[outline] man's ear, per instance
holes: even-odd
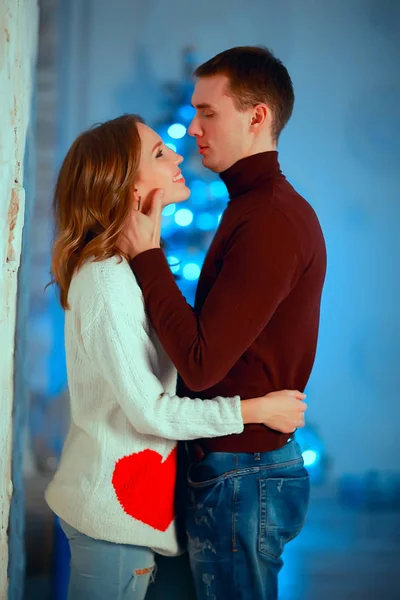
[[[250,124],[254,131],[261,128],[267,122],[271,122],[272,118],[272,114],[270,110],[266,104],[260,104],[253,107],[251,115],[251,120]]]

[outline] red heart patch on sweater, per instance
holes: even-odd
[[[126,514],[162,532],[167,530],[174,518],[174,499],[177,465],[177,445],[163,463],[161,454],[149,449],[119,459],[116,463],[112,478],[112,483],[119,502]]]

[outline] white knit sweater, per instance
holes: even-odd
[[[46,491],[46,500],[53,511],[70,525],[88,536],[114,542],[146,546],[168,556],[179,553],[174,520],[174,488],[176,477],[177,441],[239,433],[243,430],[239,397],[207,400],[180,398],[175,395],[176,371],[158,340],[147,319],[141,291],[127,261],[113,258],[100,262],[89,262],[73,277],[69,292],[70,309],[65,312],[65,336],[67,367],[71,407],[71,424],[58,470]]]

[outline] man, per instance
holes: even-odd
[[[159,245],[160,210],[156,200],[147,216],[139,214],[132,230],[133,245],[137,254],[132,261],[132,267],[142,288],[149,315],[159,338],[181,375],[179,394],[206,397],[239,394],[244,399],[282,388],[303,390],[309,378],[315,357],[319,323],[320,303],[326,268],[326,252],[322,231],[313,209],[292,187],[281,173],[276,150],[279,135],[291,116],[294,100],[292,83],[286,68],[269,50],[257,47],[238,47],[223,52],[196,69],[197,80],[192,101],[197,112],[188,130],[196,139],[204,166],[218,173],[228,189],[230,199],[208,253],[199,279],[194,310],[188,305],[178,289]],[[195,442],[191,449],[194,461],[189,470],[189,501],[187,523],[190,559],[199,600],[238,598],[252,600],[274,600],[278,597],[277,582],[285,544],[299,533],[305,520],[309,497],[309,483],[298,445],[290,436],[258,425],[248,425],[242,434]]]

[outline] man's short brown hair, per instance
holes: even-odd
[[[292,82],[287,70],[280,60],[268,49],[260,46],[242,46],[232,48],[220,53],[197,68],[194,74],[197,78],[219,75],[226,75],[230,81],[228,93],[233,99],[238,110],[244,110],[261,103],[267,104],[272,112],[272,136],[275,142],[291,116],[294,103],[294,94]]]

